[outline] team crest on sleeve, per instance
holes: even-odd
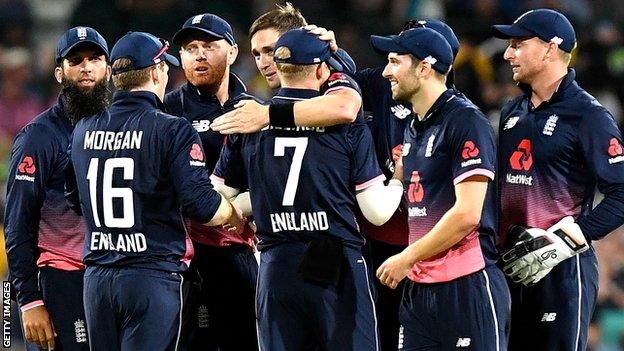
[[[612,138],[610,141],[608,149],[608,153],[611,157],[609,160],[609,164],[613,164],[618,163],[624,161],[624,157],[623,152],[624,151],[620,142],[617,138]]]
[[[205,167],[204,156],[203,152],[200,145],[196,143],[194,143],[190,151],[190,156],[191,158],[190,165],[194,166],[198,166]]]
[[[26,155],[22,161],[18,166],[17,173],[15,177],[16,180],[22,180],[27,181],[34,182],[35,178],[34,175],[36,171],[36,166],[34,160],[31,156]]]
[[[482,158],[477,158],[480,152],[479,148],[476,145],[472,140],[467,140],[464,144],[462,151],[462,158],[467,161],[461,162],[461,167],[465,167],[473,165],[482,164]]]

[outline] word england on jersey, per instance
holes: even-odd
[[[288,231],[321,231],[328,230],[329,226],[326,211],[318,211],[316,212],[305,212],[299,213],[291,212],[271,213],[270,215],[273,232]]]

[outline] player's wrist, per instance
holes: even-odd
[[[295,128],[294,103],[286,103],[282,104],[269,104],[269,125],[274,127],[289,128]]]
[[[567,249],[570,256],[586,251],[589,247],[587,242],[581,229],[571,216],[566,216],[557,223],[549,228],[547,232],[550,240],[561,242],[561,247]]]

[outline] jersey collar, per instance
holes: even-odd
[[[571,68],[568,68],[568,73],[564,77],[550,99],[541,103],[538,108],[560,100],[561,100],[570,86],[574,83],[576,75],[575,70]],[[530,100],[532,93],[531,85],[519,83],[518,86],[523,92],[526,99]]]
[[[319,96],[320,92],[316,90],[310,89],[285,88],[284,88],[280,88],[277,93],[274,97],[274,99],[299,100],[308,99]]]

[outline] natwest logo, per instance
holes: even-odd
[[[17,173],[15,176],[15,180],[21,180],[25,181],[34,182],[35,180],[34,175],[36,171],[36,167],[34,161],[32,157],[27,155],[18,166]]]
[[[521,170],[528,171],[532,166],[533,162],[531,150],[531,140],[527,139],[523,139],[519,144],[516,151],[511,155],[510,160],[510,165],[513,170]]]
[[[199,144],[195,143],[192,146],[190,153],[191,161],[190,160],[190,165],[195,166],[205,166],[204,157],[203,151],[202,150]]]
[[[420,176],[418,171],[413,171],[411,176],[410,183],[408,190],[408,199],[410,203],[421,202],[425,194],[424,189],[420,183]]]
[[[612,138],[609,145],[608,149],[608,153],[612,158],[609,159],[609,164],[619,163],[620,162],[624,161],[623,149],[621,143],[616,139],[618,138]]]
[[[467,141],[466,141],[463,147],[462,154],[462,158],[465,160],[471,158],[477,157],[478,156],[480,151],[476,146],[474,142],[470,140],[469,140]]]

